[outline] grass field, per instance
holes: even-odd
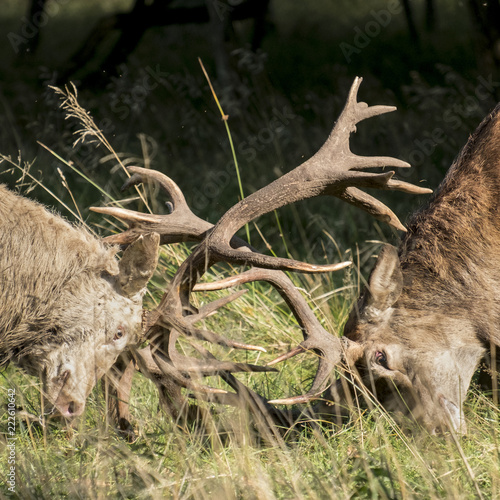
[[[2,376],[2,428],[6,420],[7,388],[15,389],[18,414],[15,433],[16,499],[82,498],[227,498],[256,499],[267,498],[477,498],[498,498],[500,491],[500,470],[499,413],[487,396],[473,387],[465,404],[469,435],[460,438],[428,436],[421,428],[405,435],[381,407],[360,410],[343,428],[319,420],[314,427],[287,431],[282,440],[257,442],[248,416],[229,407],[203,404],[210,412],[216,431],[209,432],[178,425],[158,410],[158,396],[152,383],[136,374],[131,404],[136,440],[131,444],[121,438],[106,414],[103,392],[97,387],[90,396],[86,415],[70,426],[48,420],[43,425],[28,416],[42,413],[39,382],[10,367]],[[207,326],[219,333],[266,346],[268,354],[260,356],[248,355],[247,361],[263,363],[299,340],[298,330],[279,297],[264,286],[256,285],[242,298],[214,317]],[[289,362],[276,374],[256,374],[245,377],[249,386],[262,393],[277,396],[302,392],[309,382],[314,363],[301,359]],[[341,291],[330,296],[327,307],[315,298],[332,291],[333,282],[314,278],[297,283],[312,291],[312,305],[329,331],[336,332],[345,319],[348,305],[345,300],[354,293]],[[172,261],[186,257],[186,247],[166,249],[157,276],[151,284],[150,308],[165,279],[173,270]],[[5,478],[11,449],[4,446],[0,456],[0,477]],[[235,355],[220,348],[216,353],[219,358],[234,359]],[[343,286],[356,288],[352,276],[346,275]],[[0,496],[7,497],[3,483]],[[209,299],[200,294],[200,304]],[[216,379],[209,383],[221,385]]]
[[[10,367],[2,376],[1,406],[5,423],[6,388],[15,389],[18,414],[15,436],[16,492],[14,498],[26,499],[79,498],[239,498],[243,499],[280,498],[474,498],[498,498],[500,491],[499,411],[486,395],[473,388],[465,404],[469,435],[460,438],[428,436],[424,430],[413,429],[412,433],[404,434],[384,410],[376,406],[362,410],[341,428],[319,420],[314,427],[287,431],[284,438],[273,441],[256,441],[248,416],[229,407],[201,404],[210,411],[216,431],[209,432],[178,425],[158,410],[158,397],[153,384],[136,374],[131,404],[136,440],[132,445],[121,438],[106,414],[103,392],[97,387],[91,395],[85,415],[71,426],[47,420],[43,426],[25,416],[41,414],[39,382]],[[276,296],[263,286],[253,286],[247,295],[213,318],[210,325],[216,332],[266,346],[269,353],[258,358],[249,355],[247,360],[262,363],[298,340],[297,328]],[[282,395],[302,392],[309,382],[313,367],[300,358],[281,368],[278,374],[246,376],[246,383],[263,394]],[[318,306],[317,312],[333,333],[345,318],[347,305],[341,298],[329,303],[329,315],[324,315]],[[5,480],[11,448],[3,447],[0,457],[0,477]],[[315,279],[312,297],[331,287]],[[234,360],[234,355],[220,349],[216,356]],[[163,256],[170,267],[174,250]],[[3,484],[0,496],[8,496]],[[159,283],[165,278],[160,272]]]
[[[385,414],[378,408],[363,414],[340,430],[320,423],[315,431],[299,433],[281,443],[254,445],[245,418],[226,410],[214,409],[214,419],[229,430],[223,441],[218,434],[207,436],[177,427],[157,411],[156,391],[143,380],[136,380],[132,403],[138,437],[134,444],[125,443],[107,422],[101,395],[96,392],[91,397],[85,418],[70,429],[52,424],[45,428],[18,420],[16,447],[16,499],[81,498],[285,498],[476,498],[481,493],[484,498],[497,498],[499,493],[499,471],[498,412],[484,396],[473,391],[465,407],[470,434],[459,441],[422,435],[415,437],[404,436]],[[8,371],[6,380],[7,386],[17,388],[19,406],[37,412],[38,394],[33,381]],[[0,457],[2,478],[7,477],[5,449]]]

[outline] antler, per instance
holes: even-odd
[[[309,391],[304,395],[286,399],[268,401],[275,404],[289,404],[304,403],[314,399],[323,393],[334,374],[335,367],[343,362],[352,364],[354,356],[358,355],[357,344],[353,343],[346,338],[341,338],[333,336],[324,329],[297,288],[285,273],[279,271],[254,268],[236,276],[215,282],[199,284],[194,287],[194,291],[219,290],[250,282],[263,281],[270,283],[281,295],[289,307],[302,330],[304,341],[291,351],[280,356],[267,364],[268,367],[283,361],[301,353],[309,351],[315,353],[318,357],[318,367],[315,378]]]
[[[129,226],[128,230],[112,239],[113,242],[128,243],[140,233],[153,231],[160,234],[162,243],[177,241],[200,241],[199,245],[180,266],[164,294],[158,307],[148,317],[148,327],[157,333],[160,326],[163,334],[153,340],[158,353],[153,356],[159,367],[166,374],[173,368],[185,378],[210,373],[226,373],[243,370],[257,371],[257,367],[238,363],[220,362],[207,355],[203,355],[204,360],[182,359],[175,349],[175,344],[180,334],[237,348],[263,350],[258,347],[235,342],[194,326],[200,319],[236,297],[232,296],[211,304],[203,311],[196,312],[189,299],[192,291],[226,288],[238,284],[260,280],[267,281],[278,290],[294,314],[303,332],[304,340],[299,346],[259,370],[305,351],[313,351],[319,357],[318,370],[311,388],[306,395],[271,402],[284,404],[309,401],[319,395],[325,388],[337,365],[345,361],[350,363],[360,355],[355,344],[333,336],[324,330],[304,299],[283,270],[310,273],[333,271],[344,268],[351,262],[328,265],[315,265],[289,259],[263,255],[234,235],[242,227],[259,216],[294,202],[322,195],[336,196],[362,209],[399,230],[406,230],[394,213],[384,204],[361,190],[367,188],[398,190],[408,193],[423,194],[432,191],[401,181],[393,180],[394,171],[381,173],[363,172],[368,168],[390,166],[400,168],[410,167],[406,162],[390,157],[361,157],[350,152],[349,139],[359,121],[395,110],[393,106],[370,106],[356,100],[361,78],[356,78],[350,90],[346,105],[326,142],[314,156],[293,170],[238,203],[228,210],[214,226],[200,219],[191,212],[179,188],[163,174],[135,167],[128,169],[134,174],[125,186],[155,179],[169,195],[173,205],[173,213],[163,216],[147,215],[116,208],[102,208],[97,211],[115,216],[125,221]],[[213,284],[196,285],[207,269],[219,262],[248,265],[255,268],[237,276]]]
[[[156,232],[160,235],[160,244],[175,243],[185,241],[202,241],[207,231],[214,226],[210,223],[199,218],[191,211],[180,188],[170,178],[159,172],[138,167],[128,167],[128,171],[132,174],[121,188],[121,192],[137,184],[157,182],[161,188],[171,199],[170,206],[172,213],[165,215],[146,214],[116,207],[91,207],[91,211],[113,216],[127,223],[128,229],[122,233],[110,236],[105,239],[110,244],[128,245],[134,241],[142,234]]]

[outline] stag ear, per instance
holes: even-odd
[[[160,237],[158,233],[149,233],[138,237],[125,251],[119,263],[119,271],[118,282],[124,295],[131,298],[145,288],[157,265],[159,250]]]
[[[400,264],[398,256],[397,249],[391,245],[385,245],[382,249],[380,253],[376,264],[372,271],[368,281],[368,287],[369,293],[368,300],[368,304],[381,311],[385,310],[392,306],[397,300],[402,292],[403,284],[403,278]]]

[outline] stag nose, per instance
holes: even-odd
[[[72,417],[74,417],[82,415],[84,411],[85,405],[84,403],[78,403],[74,401],[73,401],[69,403],[68,407],[68,411]]]
[[[82,415],[84,411],[85,407],[85,402],[70,401],[63,403],[56,403],[56,407],[59,413],[64,417],[70,419]]]
[[[60,373],[56,379],[56,388],[59,393],[54,405],[60,415],[70,419],[79,416],[84,412],[85,406],[85,398],[75,390],[75,379],[76,379],[74,366],[66,365],[61,368]]]
[[[456,433],[463,434],[467,433],[467,429],[463,413],[460,407],[442,395],[439,395],[439,402],[444,411],[446,418],[447,423]]]

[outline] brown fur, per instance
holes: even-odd
[[[143,236],[128,248],[119,264],[115,256],[117,249],[107,247],[83,228],[71,225],[39,204],[17,195],[0,184],[0,366],[13,361],[31,374],[41,376],[46,397],[63,415],[69,417],[83,413],[86,397],[95,383],[112,365],[121,351],[136,341],[141,332],[142,312],[142,294],[156,263],[159,239],[158,235]]]
[[[457,315],[464,314],[473,318],[479,336],[482,340],[500,345],[500,304],[497,299],[500,290],[500,104],[484,119],[448,172],[442,183],[426,208],[417,214],[409,221],[407,234],[399,250],[405,285],[400,301],[405,307],[436,310],[450,307]]]
[[[500,346],[500,197],[500,105],[482,122],[452,166],[426,208],[413,216],[408,225],[408,231],[397,252],[389,247],[384,248],[371,275],[366,289],[352,312],[344,334],[364,351],[356,363],[365,383],[375,391],[380,401],[389,409],[411,415],[433,432],[447,428],[450,423],[456,431],[466,431],[462,407],[472,376],[481,358],[493,345]],[[331,390],[333,399],[345,399],[345,390],[339,384]]]
[[[0,260],[1,276],[0,301],[3,312],[0,316],[0,359],[3,365],[12,358],[30,354],[39,346],[52,342],[68,340],[63,334],[74,322],[74,317],[88,311],[88,304],[81,304],[82,294],[76,290],[88,288],[95,273],[118,274],[118,264],[115,258],[116,248],[107,248],[83,228],[75,228],[58,216],[48,211],[42,206],[11,192],[4,186],[0,186],[1,249]]]

